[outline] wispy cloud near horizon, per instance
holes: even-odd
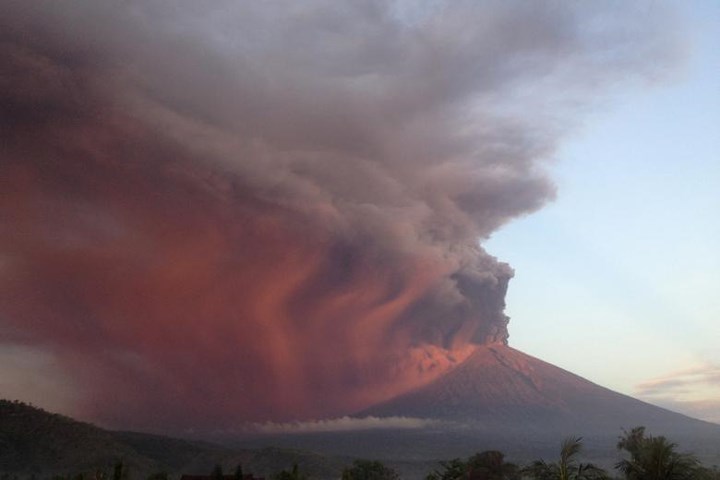
[[[709,363],[692,368],[680,370],[640,383],[635,387],[636,395],[640,398],[695,417],[713,422],[720,423],[720,365]]]

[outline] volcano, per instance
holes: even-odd
[[[540,458],[553,458],[562,439],[568,436],[582,436],[585,459],[611,470],[618,459],[616,443],[623,430],[643,425],[651,435],[665,435],[682,450],[694,453],[706,466],[720,463],[720,426],[670,411],[613,391],[501,343],[477,346],[470,356],[442,376],[425,385],[355,413],[354,417],[405,417],[430,420],[418,429],[395,429],[391,428],[265,436],[241,442],[241,446],[254,447],[270,444],[322,452],[327,454],[377,458],[391,462],[408,478],[423,478],[435,460],[467,456],[482,450],[495,449],[503,451],[514,461],[521,463]]]
[[[554,434],[617,435],[624,428],[643,425],[654,431],[681,436],[703,434],[720,435],[720,426],[696,419],[655,406],[605,388],[567,371],[502,344],[479,346],[471,356],[445,375],[424,386],[362,411],[357,415],[382,417],[401,416],[429,418],[458,423],[484,430],[516,430],[542,432]]]

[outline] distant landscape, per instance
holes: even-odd
[[[319,480],[345,478],[359,459],[373,458],[365,462],[380,464],[402,478],[413,479],[444,480],[512,478],[516,477],[473,476],[471,466],[489,452],[506,454],[499,448],[512,449],[513,453],[503,458],[503,462],[517,466],[517,473],[532,466],[533,454],[548,453],[541,457],[548,465],[556,461],[560,451],[560,443],[549,449],[533,443],[532,438],[498,439],[465,433],[464,437],[441,430],[411,433],[396,431],[377,433],[367,431],[299,436],[271,437],[213,443],[195,439],[181,439],[135,432],[109,431],[16,401],[0,400],[0,478],[14,480],[46,479],[91,480],[146,479],[150,480],[177,479],[184,474],[212,476],[219,469],[230,475],[239,468],[245,475],[284,480],[295,470],[296,478]],[[584,439],[578,439],[583,448],[573,461],[593,462],[592,453],[614,449],[619,437],[629,432],[620,432],[614,441],[604,447]],[[720,478],[720,471],[714,467],[695,471],[695,476],[678,478],[709,480]],[[606,468],[611,471],[617,460],[628,456],[616,451],[615,459]],[[271,444],[294,444],[305,448],[259,446]],[[685,452],[686,445],[672,447],[675,452]],[[542,478],[529,473],[522,478]],[[377,480],[388,480],[382,476],[371,476]]]

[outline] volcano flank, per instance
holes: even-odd
[[[403,416],[439,419],[458,422],[484,429],[512,429],[533,430],[563,434],[582,432],[589,434],[616,434],[622,430],[639,423],[657,431],[685,434],[701,431],[720,433],[718,426],[663,409],[602,387],[574,374],[502,344],[479,346],[470,357],[445,375],[422,387],[360,412],[361,416]]]
[[[339,419],[337,431],[326,428],[333,420],[315,423],[285,424],[269,433],[235,441],[238,446],[255,447],[268,444],[316,451],[332,455],[349,455],[395,462],[407,476],[421,478],[435,459],[452,458],[490,449],[500,449],[516,461],[526,462],[539,457],[549,458],[555,455],[558,443],[569,435],[582,436],[587,458],[610,469],[617,460],[616,441],[623,431],[641,425],[654,434],[666,436],[685,450],[693,451],[706,465],[718,464],[720,454],[712,447],[720,442],[720,426],[657,407],[603,387],[574,374],[503,344],[480,345],[463,361],[430,383],[358,412],[351,418]]]

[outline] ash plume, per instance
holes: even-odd
[[[508,342],[507,319],[502,309],[512,269],[485,252],[479,243],[507,221],[538,209],[555,195],[544,169],[558,143],[602,92],[624,79],[656,80],[682,53],[669,14],[635,5],[611,8],[555,2],[461,2],[408,4],[379,1],[180,2],[10,1],[0,2],[0,127],[3,136],[0,167],[0,344],[30,348],[52,356],[81,394],[75,407],[85,417],[108,425],[150,429],[212,428],[236,421],[282,421],[342,415],[428,382],[468,355],[477,344]]]

